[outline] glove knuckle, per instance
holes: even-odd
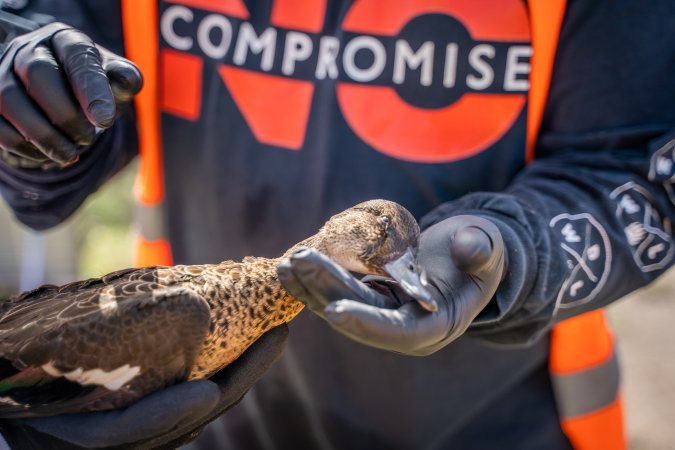
[[[100,51],[90,43],[78,41],[66,43],[63,48],[65,57],[63,63],[66,66],[72,68],[89,68],[93,65],[96,66],[100,66]]]
[[[44,82],[47,76],[52,75],[55,65],[53,62],[43,56],[33,54],[31,58],[25,59],[17,60],[16,69],[21,79],[33,86]]]

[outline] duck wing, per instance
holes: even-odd
[[[100,279],[93,279],[62,286],[45,286],[0,303],[0,418],[32,417],[84,411],[118,408],[129,404],[148,393],[186,378],[201,348],[209,329],[210,309],[206,300],[187,287],[174,287],[159,284],[153,268],[116,272]]]

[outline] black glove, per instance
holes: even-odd
[[[116,411],[72,414],[34,419],[0,420],[0,432],[12,449],[69,449],[90,448],[125,449],[176,448],[194,439],[207,424],[238,403],[244,395],[281,355],[288,335],[288,327],[284,324],[269,331],[258,340],[236,361],[209,379],[182,383],[154,393],[125,409]]]
[[[96,127],[103,129],[110,127],[114,122],[118,108],[132,99],[142,86],[142,75],[133,63],[98,46],[83,33],[61,23],[53,23],[16,37],[10,41],[0,59],[0,149],[36,163],[54,162],[61,167],[76,161],[83,148],[95,141]]]
[[[464,333],[473,320],[490,301],[494,295],[505,271],[505,249],[500,232],[493,223],[480,217],[464,215],[449,218],[430,227],[421,234],[417,258],[419,272],[438,305],[437,312],[426,311],[393,281],[368,276],[360,281],[316,250],[302,249],[283,261],[278,268],[279,277],[287,291],[299,299],[313,312],[322,317],[338,331],[357,341],[370,346],[410,355],[428,355],[438,350]]]

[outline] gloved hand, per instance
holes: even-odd
[[[419,271],[438,307],[436,312],[426,311],[394,282],[374,277],[366,277],[362,282],[317,251],[308,249],[299,250],[281,263],[278,268],[280,280],[287,291],[299,299],[314,313],[325,319],[336,330],[361,343],[378,348],[411,355],[428,355],[438,350],[463,334],[473,320],[492,299],[505,272],[505,251],[501,234],[493,223],[477,216],[462,215],[449,218],[430,227],[421,233],[417,258]]]
[[[73,449],[88,448],[125,449],[176,448],[194,439],[207,424],[238,403],[244,395],[281,355],[288,335],[287,325],[282,325],[269,331],[258,340],[236,361],[209,379],[182,383],[154,393],[123,410],[65,415],[33,419],[0,420],[0,432],[12,449]]]
[[[83,148],[93,143],[97,128],[104,129],[112,126],[118,108],[132,99],[142,86],[142,75],[133,63],[98,46],[83,33],[61,23],[53,23],[11,39],[0,59],[0,148],[22,158],[40,163],[52,161],[61,167],[75,162]]]

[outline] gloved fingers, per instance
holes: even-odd
[[[322,315],[324,308],[333,301],[346,298],[385,308],[394,308],[400,306],[396,300],[372,290],[365,284],[359,281],[346,270],[315,249],[301,249],[294,253],[280,264],[277,271],[282,283],[289,293],[302,301],[315,313]]]
[[[504,250],[501,235],[497,228],[492,222],[477,216],[460,215],[449,218],[426,229],[420,236],[418,260],[429,282],[436,285],[442,296],[454,296],[453,291],[477,290],[479,294],[487,294],[496,288],[501,279],[504,268]]]
[[[441,310],[435,313],[429,313],[416,303],[407,303],[397,309],[384,309],[349,300],[340,300],[329,305],[325,311],[326,319],[333,328],[354,340],[373,347],[413,355],[419,355],[426,354],[425,349],[441,341],[445,336],[448,330],[446,311]]]
[[[94,126],[90,123],[74,97],[64,75],[50,50],[43,46],[25,46],[18,51],[14,61],[14,71],[22,82],[29,96],[36,102],[52,123],[67,135],[74,142],[81,145],[90,145],[94,140],[96,134]]]
[[[292,295],[300,294],[296,297],[305,302],[313,310],[322,309],[330,302],[343,297],[342,292],[353,276],[315,249],[305,248],[295,252],[283,261],[276,270],[282,283],[285,288],[288,280],[288,292]]]
[[[77,148],[69,139],[53,126],[27,95],[25,91],[14,82],[4,85],[0,93],[0,110],[4,118],[27,140],[48,158],[63,165],[73,162],[77,157]],[[9,148],[12,152],[15,149]]]
[[[505,265],[504,261],[505,255],[501,234],[495,224],[484,218],[471,215],[460,215],[450,217],[427,228],[420,236],[418,259],[420,265],[423,269],[430,288],[444,299],[445,309],[450,311],[450,324],[447,335],[447,342],[462,334],[476,317],[492,299],[502,279]]]
[[[104,49],[99,47],[104,56],[104,68],[108,77],[115,101],[118,107],[131,101],[134,97],[141,89],[143,85],[143,78],[139,69],[130,61],[113,54]]]
[[[461,228],[456,231],[451,242],[450,252],[454,262],[458,269],[466,273],[474,274],[479,272],[489,263],[493,253],[492,242],[489,236],[483,229],[473,225]]]
[[[303,284],[301,278],[295,274],[291,256],[282,260],[277,267],[277,274],[282,285],[287,292],[292,296],[300,300],[312,311],[318,313],[323,309],[324,305],[316,300],[309,292]]]
[[[31,161],[44,162],[50,160],[32,144],[25,140],[23,136],[9,123],[5,119],[0,116],[0,147],[10,152],[15,155],[31,160]]]
[[[103,61],[99,50],[90,38],[80,31],[72,29],[64,29],[57,32],[52,36],[51,43],[57,60],[63,68],[72,87],[74,94],[89,121],[94,125],[101,128],[108,128],[113,124],[116,113],[116,105],[107,75],[103,67]]]
[[[21,423],[37,430],[78,446],[89,448],[107,447],[140,442],[153,438],[153,446],[160,445],[163,435],[171,432],[172,439],[176,429],[183,434],[196,427],[219,406],[220,390],[216,384],[208,380],[198,380],[172,386],[149,395],[125,409],[106,412],[85,413],[20,420]]]
[[[287,324],[282,324],[265,333],[255,342],[235,361],[227,367],[214,375],[209,379],[218,384],[221,391],[221,404],[228,407],[241,398],[269,369],[281,356],[288,338],[288,328]]]
[[[464,271],[472,282],[467,284],[466,295],[468,301],[472,296],[468,294],[473,290],[474,304],[482,310],[490,301],[503,278],[506,270],[506,254],[501,234],[495,224],[483,218],[472,216],[458,216],[461,217],[471,217],[473,225],[460,228],[453,237],[451,248],[451,252],[453,260],[460,270]]]

